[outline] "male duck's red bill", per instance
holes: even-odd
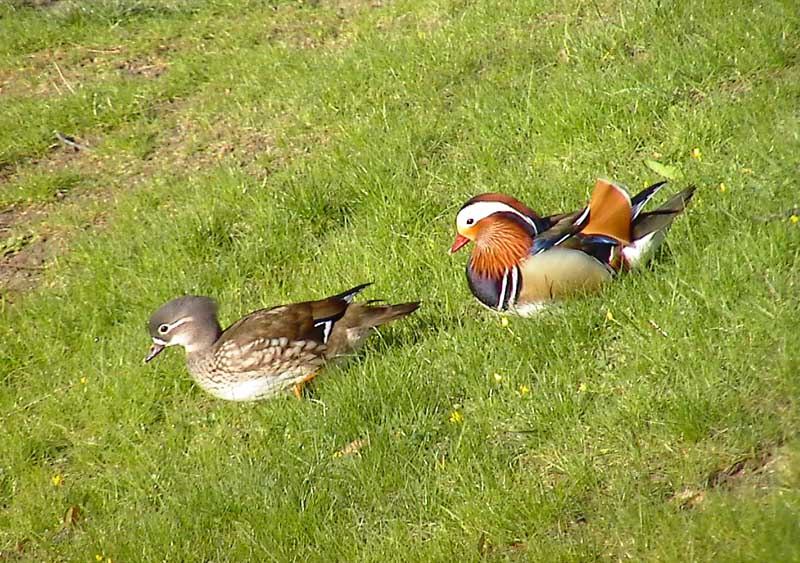
[[[450,254],[453,254],[459,250],[464,246],[470,242],[470,239],[462,235],[457,233],[456,237],[449,251]]]

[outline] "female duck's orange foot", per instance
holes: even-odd
[[[293,386],[293,393],[297,399],[300,399],[302,395],[302,391],[305,385],[312,380],[319,374],[319,370],[317,370],[312,372],[306,376],[300,381]]]

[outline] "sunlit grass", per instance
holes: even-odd
[[[796,207],[800,34],[793,2],[588,2],[334,2],[229,1],[54,3],[36,9],[16,2],[0,7],[0,203],[37,212],[0,232],[13,254],[41,234],[64,243],[31,291],[3,298],[0,338],[0,558],[37,561],[165,561],[725,560],[800,561],[798,442],[798,225],[790,210]],[[699,192],[652,266],[533,319],[503,318],[483,310],[469,294],[463,274],[465,256],[447,257],[456,209],[470,196],[489,189],[511,193],[544,213],[581,206],[597,176],[614,178],[634,189],[660,179],[659,173],[671,175],[672,190],[695,184]],[[200,293],[219,299],[223,323],[262,306],[330,294],[369,280],[375,282],[364,297],[425,303],[415,315],[387,327],[348,363],[329,368],[315,381],[310,398],[239,404],[216,401],[194,386],[176,349],[145,367],[146,321],[152,310],[177,294]],[[90,148],[75,154],[58,143],[54,131],[78,137]]]

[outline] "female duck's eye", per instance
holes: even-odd
[[[474,219],[472,218],[470,218],[466,220],[466,224],[468,225],[472,225],[474,223]]]
[[[164,334],[165,334],[169,331],[169,327],[167,324],[163,324],[158,327],[158,329],[159,333]]]

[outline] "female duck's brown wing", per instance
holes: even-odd
[[[322,331],[314,326],[311,303],[297,303],[254,312],[235,323],[222,334],[215,344],[216,350],[214,356],[219,371],[227,371],[244,380],[256,377],[273,376],[289,380],[309,376],[325,363],[327,346],[321,337]]]
[[[327,341],[334,323],[343,317],[353,298],[369,284],[363,284],[344,292],[321,300],[284,305],[256,311],[244,317],[225,330],[218,340],[220,344],[225,341],[232,340],[241,344],[260,339],[286,339],[290,341],[312,341],[323,344]]]
[[[326,345],[315,337],[308,304],[295,304],[256,311],[240,320],[226,330],[215,343],[216,351],[215,356],[219,369],[237,373],[241,377],[247,378],[256,375],[302,376],[312,372],[323,364]]]
[[[300,303],[259,310],[244,317],[225,330],[219,338],[219,342],[234,340],[242,344],[258,339],[267,338],[271,339],[284,338],[290,341],[305,339],[313,329],[313,325],[310,308],[307,303]]]

